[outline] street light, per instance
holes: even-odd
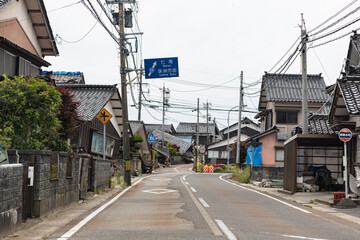
[[[227,130],[227,136],[228,134],[227,139],[227,169],[229,172],[229,166],[230,150],[229,152],[230,147],[229,144],[230,146],[229,141],[229,118],[230,112],[234,109],[239,107],[240,106],[236,106],[232,108],[228,111],[228,116],[227,121],[228,125]],[[239,132],[238,134],[240,134]]]

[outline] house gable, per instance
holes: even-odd
[[[16,1],[10,1],[0,9],[0,20],[1,24],[0,31],[0,35],[8,39],[21,47],[40,57],[49,56],[54,56],[58,55],[58,51],[43,1],[44,0],[20,0]]]

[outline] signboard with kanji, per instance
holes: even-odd
[[[97,118],[104,124],[106,124],[112,117],[112,116],[105,108],[103,109],[97,114]]]
[[[348,128],[344,128],[340,130],[338,134],[339,137],[341,141],[346,142],[350,141],[352,137],[352,133],[351,130],[347,129]]]
[[[164,58],[148,59],[144,59],[145,69],[145,78],[147,79],[158,78],[162,78],[179,77],[178,61],[178,57],[174,57],[170,58]]]

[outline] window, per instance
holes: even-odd
[[[91,151],[94,152],[99,153],[103,153],[103,139],[104,139],[103,135],[97,133],[93,133],[91,148]],[[106,155],[111,156],[113,155],[115,144],[115,140],[111,138],[107,137],[106,138],[106,142],[105,147],[106,151]]]
[[[297,112],[276,112],[276,119],[277,123],[291,123],[295,124],[298,123],[298,118],[297,120],[298,114]]]
[[[218,158],[219,156],[219,152],[218,151],[214,151],[210,150],[208,152],[208,158]]]
[[[228,154],[228,152],[226,151],[221,151],[220,154],[220,158],[227,158]]]
[[[284,149],[277,149],[275,153],[275,161],[280,162],[278,161],[283,162],[284,160]]]

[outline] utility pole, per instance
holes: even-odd
[[[165,113],[165,83],[163,83],[162,94],[163,92],[163,107],[162,122],[162,147],[164,147],[164,129]]]
[[[207,99],[206,107],[206,111],[207,125],[206,129],[207,133],[207,145],[209,142],[209,116],[208,112],[209,106],[208,101]]]
[[[301,30],[301,40],[302,44],[301,51],[301,57],[302,77],[302,134],[308,134],[308,107],[307,88],[308,90],[307,83],[307,45],[306,45],[308,38],[305,25],[305,21],[303,17],[303,14],[301,14],[302,21]]]
[[[198,165],[199,151],[199,98],[197,98],[197,120],[196,135],[196,170]]]
[[[206,147],[209,143],[209,113],[208,115],[209,105],[208,101],[207,99],[206,108],[206,119],[207,124],[206,126],[207,136]],[[205,163],[208,158],[208,151],[206,151],[206,159],[204,159],[205,161]]]
[[[127,186],[131,186],[131,171],[130,148],[129,133],[128,114],[127,91],[126,73],[125,69],[126,63],[126,56],[127,58],[125,43],[124,20],[124,14],[123,3],[120,2],[118,6],[119,8],[119,25],[120,47],[120,63],[121,85],[122,104],[123,132],[123,156],[125,163],[125,167],[124,180]]]
[[[240,162],[240,158],[241,150],[240,146],[241,140],[241,118],[243,103],[243,71],[241,71],[240,80],[240,88],[239,105],[239,110],[238,123],[237,146],[236,163],[237,168]]]
[[[142,102],[141,104],[142,100],[142,70],[140,70],[140,74],[139,87],[139,97],[138,102],[139,100],[138,111],[138,121],[141,121],[141,110],[142,104],[141,106]],[[140,69],[142,69],[142,64],[141,62]]]

